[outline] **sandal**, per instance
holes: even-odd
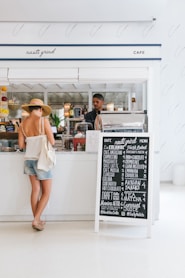
[[[44,227],[42,223],[35,223],[37,224],[32,224],[32,228],[38,231],[43,231],[44,229]]]

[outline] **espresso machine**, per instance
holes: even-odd
[[[147,132],[148,130],[147,111],[132,112],[118,111],[108,112],[110,111],[102,111],[100,115],[101,115],[102,125],[102,131],[105,132]]]

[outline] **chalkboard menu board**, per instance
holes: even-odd
[[[150,137],[144,136],[110,136],[103,135],[102,141],[101,173],[100,192],[99,215],[117,217],[147,219],[148,213],[148,188],[149,166],[149,151]]]

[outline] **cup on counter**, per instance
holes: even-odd
[[[14,150],[18,152],[20,151],[19,146],[20,145],[15,144],[14,146]]]

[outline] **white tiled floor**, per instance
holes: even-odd
[[[147,240],[144,236],[146,231],[142,228],[110,225],[102,225],[99,234],[94,233],[94,222],[73,222],[47,223],[46,228],[43,232],[36,232],[30,227],[30,223],[0,223],[0,277],[3,278],[50,278],[48,277],[57,278],[100,278],[116,278],[164,278],[185,277],[185,187],[179,187],[164,183],[161,187],[161,205],[160,220],[156,222],[152,229],[152,238]],[[131,235],[134,237],[127,237]]]

